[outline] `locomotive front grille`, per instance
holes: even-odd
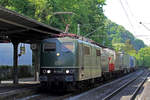
[[[46,75],[59,74],[74,74],[75,73],[75,69],[71,68],[41,68],[40,71],[41,76],[42,75]]]
[[[40,81],[45,81],[54,82],[58,81],[65,82],[69,82],[74,81],[74,76],[72,75],[58,74],[55,74],[51,75],[40,75]]]
[[[74,81],[74,77],[75,69],[70,69],[72,68],[68,69],[70,68],[41,68],[40,71],[40,81],[49,81],[52,82],[59,81],[63,82],[61,81],[69,82]]]

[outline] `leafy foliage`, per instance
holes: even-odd
[[[79,24],[81,25],[80,30],[80,35],[85,36],[85,35],[90,38],[98,42],[102,43],[107,44],[107,41],[105,42],[102,41],[107,40],[107,34],[104,33],[104,21],[105,17],[103,11],[103,5],[105,5],[105,0],[72,0],[74,1],[66,0],[1,0],[0,3],[3,6],[9,9],[14,10],[20,13],[35,19],[39,21],[58,28],[62,30],[65,30],[66,25],[69,24],[70,24],[70,28],[69,32],[73,33],[77,33],[77,24]],[[74,13],[72,15],[68,14],[55,14],[55,12],[70,12]]]
[[[109,37],[109,38],[112,42],[112,44],[120,43],[124,43],[129,40],[131,44],[135,50],[139,50],[144,47],[145,47],[144,42],[141,40],[135,38],[132,34],[133,33],[131,33],[124,28],[123,26],[119,25],[118,25],[115,23],[107,19],[105,21],[105,27],[107,28],[106,33],[108,33]]]
[[[150,56],[150,47],[144,47],[146,48],[141,48],[138,53],[138,55],[139,65],[143,66],[147,66],[150,67],[150,60],[149,62]]]
[[[103,12],[103,7],[105,4],[105,0],[0,0],[0,5],[7,8],[15,11],[24,15],[35,19],[39,21],[57,28],[58,28],[64,31],[67,24],[70,24],[69,32],[77,34],[78,30],[77,25],[80,24],[80,35],[90,38],[106,46],[112,47],[118,51],[122,51],[136,57],[139,61],[140,62],[141,62],[143,58],[143,64],[145,65],[147,61],[146,59],[150,58],[150,54],[146,51],[149,51],[149,48],[145,46],[142,40],[137,39],[127,30],[122,26],[115,23],[106,18]],[[72,14],[59,14],[56,12],[72,12]]]

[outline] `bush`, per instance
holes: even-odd
[[[18,75],[19,78],[32,77],[34,72],[33,71],[33,67],[32,66],[22,65],[20,66],[18,66],[18,73],[19,77]],[[0,66],[0,80],[6,80],[14,78],[13,77],[13,67],[11,66]]]

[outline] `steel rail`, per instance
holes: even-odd
[[[40,93],[38,94],[31,95],[23,98],[19,98],[16,100],[39,100],[43,99],[41,98],[46,99],[58,100],[62,100],[69,97],[73,95],[72,93],[67,94],[60,96],[55,96],[51,95],[43,97],[43,94]],[[52,97],[49,97],[50,96]]]
[[[140,75],[136,76],[137,77],[133,79],[122,86],[113,92],[102,99],[103,100],[109,100],[114,96],[120,92],[122,90],[133,82],[137,79],[139,78],[139,77],[142,73]],[[144,73],[144,72],[143,71],[143,73]]]
[[[146,77],[144,79],[139,86],[134,92],[130,100],[135,100],[135,99],[137,95],[137,94],[145,82],[146,82],[147,78],[150,74],[150,73],[147,73]]]

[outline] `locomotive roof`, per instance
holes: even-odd
[[[78,42],[83,43],[88,45],[92,45],[96,47],[100,47],[101,46],[95,45],[97,44],[93,44],[89,42],[88,42],[78,39],[77,38]],[[102,48],[103,47],[101,47],[101,48]]]
[[[74,39],[79,39],[79,40],[87,42],[98,46],[103,48],[107,48],[113,50],[115,49],[108,47],[107,47],[103,45],[101,45],[101,44],[94,41],[88,38],[82,37],[84,36],[79,36],[75,34],[69,33],[59,33],[61,34],[56,34],[55,37],[57,38],[61,38],[68,37]]]
[[[50,42],[58,40],[56,39],[60,40],[65,38],[69,40],[67,41],[73,40],[78,41],[80,43],[84,43],[85,44],[94,46],[98,48],[99,47],[101,47],[97,45],[86,41],[84,41],[80,39],[73,38],[69,37],[60,37],[58,38],[48,38],[43,40],[43,42]]]

